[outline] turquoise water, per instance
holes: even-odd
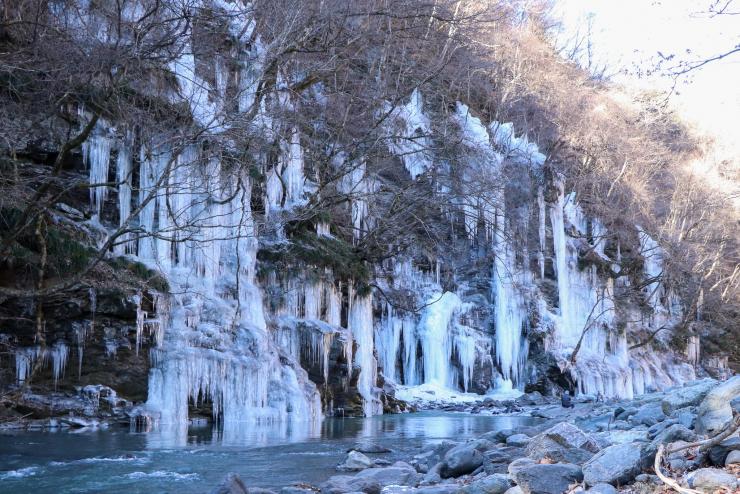
[[[80,432],[24,432],[0,434],[0,493],[164,493],[207,493],[220,482],[227,472],[237,472],[249,487],[280,487],[296,482],[320,483],[336,472],[334,467],[344,458],[346,450],[360,439],[370,440],[393,450],[390,454],[372,455],[393,461],[414,454],[425,443],[448,439],[461,440],[490,431],[531,424],[533,420],[525,417],[498,417],[435,412],[424,412],[413,414],[387,415],[363,419],[353,418],[329,418],[314,427],[287,425],[245,425],[227,430],[202,427],[141,433],[116,430]]]

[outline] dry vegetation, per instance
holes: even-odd
[[[547,4],[493,0],[407,0],[319,1],[257,0],[251,4],[266,52],[257,87],[257,102],[248,111],[232,115],[226,134],[206,137],[213,142],[238,139],[240,149],[260,152],[270,158],[276,144],[253,130],[258,104],[286,91],[295,103],[296,110],[282,116],[285,134],[295,125],[310,143],[310,174],[320,189],[309,209],[289,221],[306,221],[336,209],[352,197],[338,192],[337,185],[361,157],[376,174],[390,173],[384,103],[400,104],[417,88],[422,89],[432,117],[454,111],[455,101],[463,101],[485,118],[513,122],[548,154],[548,167],[563,172],[589,212],[600,217],[615,238],[634,244],[634,224],[643,225],[669,252],[664,280],[680,293],[688,308],[683,333],[703,332],[710,351],[732,352],[731,361],[740,363],[740,267],[738,216],[728,201],[693,176],[687,163],[701,158],[701,144],[673,114],[650,96],[628,97],[560,57],[551,45]],[[103,1],[102,15],[115,29],[109,33],[116,42],[98,43],[93,36],[99,25],[72,30],[44,0],[26,0],[5,6],[0,24],[0,137],[4,145],[3,196],[31,198],[19,219],[13,220],[4,233],[0,262],[12,264],[10,249],[20,235],[44,234],[44,219],[60,196],[59,176],[88,133],[79,131],[77,108],[83,104],[95,118],[104,117],[144,133],[167,135],[177,149],[202,138],[207,132],[187,122],[187,111],[165,101],[173,83],[165,68],[178,54],[178,38],[191,26],[199,60],[211,60],[225,52],[240,57],[224,39],[224,14],[175,2],[140,2],[150,9],[132,20],[124,21],[120,9]],[[402,183],[389,194],[404,200],[377,200],[373,227],[355,249],[363,260],[379,261],[411,242],[409,233],[437,234],[428,228],[439,211],[428,195],[431,185]],[[5,170],[17,170],[20,155],[29,148],[28,135],[51,134],[58,149],[50,176],[40,183]],[[433,151],[455,163],[456,136],[441,131],[446,138],[433,142]],[[27,297],[51,292],[41,268]],[[338,235],[351,239],[351,221],[334,218]],[[341,152],[351,159],[339,170],[332,167],[332,159]],[[313,91],[319,87],[327,102],[325,107],[314,106]],[[234,169],[251,168],[254,164],[232,155]],[[262,177],[275,163],[268,159],[255,170]],[[236,106],[240,94],[231,94],[226,106]],[[482,189],[500,186],[496,181],[477,184]],[[7,296],[19,296],[14,287],[4,287]],[[73,13],[77,3],[67,1],[67,13]],[[278,83],[288,73],[288,85]]]

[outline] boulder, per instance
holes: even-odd
[[[668,392],[661,402],[662,411],[667,415],[671,415],[675,411],[682,408],[699,405],[712,388],[717,385],[717,381],[713,379],[705,379]]]
[[[593,486],[587,490],[588,493],[595,494],[617,494],[616,488],[610,484],[606,483],[598,483]]]
[[[387,453],[393,451],[385,447],[369,441],[360,441],[351,447],[347,452],[353,451],[357,451],[364,454],[372,454]]]
[[[710,434],[718,432],[724,428],[732,419],[732,407],[731,402],[736,398],[740,396],[740,375],[736,375],[709,391],[699,406],[697,413],[696,429],[699,434]]]
[[[431,468],[442,460],[447,452],[461,444],[454,441],[445,440],[438,443],[429,444],[423,447],[421,453],[413,457],[413,463],[418,466],[416,468],[422,467],[427,469]]]
[[[508,465],[516,458],[520,458],[524,455],[524,451],[520,448],[502,446],[492,449],[484,453],[484,467],[487,474],[502,473],[506,473]]]
[[[678,423],[678,420],[676,419],[669,418],[652,426],[647,429],[647,435],[649,439],[653,439],[661,432],[667,428],[673,425]]]
[[[695,424],[696,417],[696,413],[692,412],[692,409],[688,408],[686,409],[682,409],[674,412],[674,416],[679,423],[689,429],[693,429]]]
[[[510,436],[506,439],[506,443],[508,446],[519,447],[523,447],[527,445],[530,441],[530,437],[524,434],[515,434]]]
[[[599,452],[583,466],[583,476],[587,485],[591,486],[601,483],[608,483],[614,485],[627,483],[634,479],[636,475],[640,473],[643,461],[641,444],[637,443],[625,443],[611,446]]]
[[[740,464],[740,451],[738,450],[734,450],[729,453],[725,459],[725,466]]]
[[[719,466],[724,465],[726,458],[731,451],[736,451],[740,450],[740,437],[737,436],[726,439],[719,444],[714,446],[709,449],[709,458],[712,464]]]
[[[738,485],[738,481],[737,477],[723,470],[715,468],[703,468],[698,470],[694,471],[687,475],[687,480],[690,487],[694,489],[709,493],[712,493],[724,488],[729,490],[729,492],[733,492]]]
[[[697,435],[692,431],[680,424],[673,424],[658,434],[649,445],[650,449],[656,452],[659,445],[677,441],[682,441],[691,442],[697,440]]]
[[[509,464],[508,468],[508,472],[511,477],[515,478],[516,474],[523,469],[538,463],[529,458],[518,458]]]
[[[624,408],[619,407],[619,408],[615,410],[615,419],[627,421],[631,416],[637,413],[638,409],[635,407],[630,407]]]
[[[536,460],[547,458],[559,462],[581,464],[591,458],[595,452],[600,450],[598,443],[590,436],[571,424],[563,422],[556,425],[532,438],[528,443],[525,449],[527,456]]]
[[[506,491],[504,494],[523,494],[523,493],[522,489],[518,486],[514,486]]]
[[[635,414],[629,417],[629,422],[635,425],[643,424],[649,427],[654,425],[659,422],[663,421],[666,417],[663,411],[660,403],[649,403],[639,408]]]
[[[374,465],[374,461],[359,451],[351,450],[348,454],[343,463],[342,463],[337,466],[337,470],[344,471],[357,471],[373,467]]]
[[[492,474],[463,487],[456,492],[463,494],[502,494],[512,487],[513,483],[508,475],[498,474]]]
[[[459,490],[459,486],[454,484],[441,484],[443,485],[429,486],[424,486],[411,490],[405,487],[397,486],[395,491],[393,486],[389,486],[383,490],[383,494],[405,494],[409,493],[418,494],[456,494]]]
[[[412,466],[407,463],[399,461],[389,467],[377,468],[371,468],[360,471],[355,477],[357,479],[364,479],[376,483],[382,487],[393,485],[414,486],[419,483],[421,477]]]
[[[445,454],[443,463],[440,472],[442,478],[456,477],[473,472],[484,463],[484,457],[480,451],[476,449],[474,444],[469,443],[460,445],[453,448]]]
[[[514,435],[515,431],[511,429],[503,429],[505,430],[491,431],[486,433],[480,436],[480,438],[489,440],[495,443],[501,443],[506,441],[509,436]]]
[[[322,493],[335,494],[342,494],[352,492],[362,492],[366,494],[381,494],[381,485],[375,480],[371,478],[363,478],[355,476],[339,475],[329,478],[325,483],[320,486]]]
[[[630,430],[617,430],[595,434],[593,437],[601,443],[610,443],[605,446],[610,446],[614,444],[620,444],[634,442],[648,442],[647,431],[648,430],[632,429]]]
[[[569,490],[570,485],[583,481],[583,474],[580,466],[564,463],[559,464],[536,464],[527,466],[518,471],[514,476],[515,481],[524,494],[561,494]]]
[[[515,400],[517,404],[526,406],[529,405],[538,405],[542,404],[546,401],[540,392],[536,391],[532,391],[534,392],[524,394],[519,397]]]

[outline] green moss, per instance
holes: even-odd
[[[154,270],[150,269],[142,263],[136,261],[132,261],[124,257],[118,257],[107,261],[115,270],[127,270],[137,278],[142,280],[152,289],[163,293],[169,291],[169,285],[167,281],[161,274]]]
[[[261,266],[261,270],[273,269],[283,271],[293,266],[311,265],[320,268],[329,268],[338,279],[357,281],[359,285],[366,284],[370,274],[367,266],[356,249],[351,245],[337,238],[318,236],[314,232],[305,231],[295,232],[290,241],[276,246],[263,247],[258,253],[258,259],[266,265]]]
[[[50,269],[57,275],[61,277],[75,274],[86,268],[91,261],[92,257],[95,253],[94,250],[71,237],[67,233],[57,229],[49,228],[46,237],[46,243]]]

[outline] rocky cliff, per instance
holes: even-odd
[[[625,398],[695,379],[700,360],[699,339],[693,325],[703,324],[702,305],[684,298],[680,280],[667,276],[668,254],[650,232],[637,223],[602,216],[555,149],[563,143],[480,101],[481,90],[460,91],[460,79],[448,79],[460,66],[467,37],[486,20],[478,16],[469,26],[455,9],[399,18],[402,6],[370,14],[373,1],[354,9],[309,2],[304,7],[223,1],[136,3],[117,13],[96,5],[46,14],[65,34],[60,53],[41,57],[50,66],[64,60],[64,48],[85,48],[84,63],[97,56],[81,97],[69,99],[49,117],[36,107],[4,156],[8,194],[3,203],[3,280],[0,373],[9,414],[94,413],[76,404],[60,405],[73,394],[86,401],[92,384],[113,388],[110,414],[161,423],[181,423],[201,414],[226,423],[254,420],[316,420],[325,414],[371,415],[404,409],[402,398],[467,393],[513,396],[523,391],[580,393]],[[8,32],[4,43],[27,43],[23,33]],[[511,36],[517,11],[500,10],[507,16]],[[280,29],[275,17],[281,13],[294,23]]]

